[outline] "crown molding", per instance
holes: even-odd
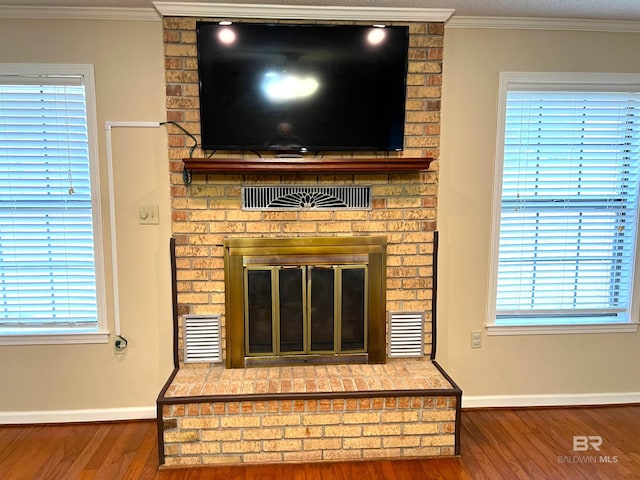
[[[153,3],[158,12],[164,16],[185,16],[227,18],[279,19],[329,20],[354,20],[389,22],[397,21],[426,22],[446,22],[454,13],[454,9],[418,8],[355,7],[339,6],[314,6],[259,4],[236,4],[189,2],[163,2],[159,1]]]
[[[447,23],[446,28],[475,29],[503,29],[526,30],[555,30],[605,32],[636,33],[640,32],[640,22],[607,20],[556,18],[514,17],[487,17],[465,16],[456,16]]]
[[[41,6],[37,7],[29,6],[16,7],[12,6],[0,6],[0,18],[7,18],[20,19],[24,18],[35,19],[59,19],[82,20],[124,20],[147,21],[160,21],[161,19],[157,11],[151,8],[121,8],[99,7],[51,7]]]
[[[388,22],[397,21],[446,22],[446,27],[452,29],[494,29],[580,31],[633,33],[640,33],[640,22],[628,21],[558,18],[514,17],[453,16],[455,9],[417,8],[349,7],[292,6],[261,4],[236,4],[189,2],[153,2],[155,9],[147,8],[84,7],[11,6],[0,5],[0,18],[18,19],[22,18],[45,19],[161,21],[161,16],[193,16],[225,18],[333,20],[358,20]]]

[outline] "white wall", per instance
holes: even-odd
[[[461,386],[466,398],[506,396],[510,399],[543,395],[566,400],[576,395],[640,393],[640,334],[627,334],[484,337],[483,349],[470,349],[470,330],[484,330],[487,290],[498,73],[502,70],[639,72],[640,34],[458,29],[447,29],[445,37],[442,138],[438,222],[440,234],[438,359]],[[155,397],[171,369],[171,316],[168,244],[170,235],[168,162],[165,130],[161,128],[149,130],[114,129],[113,138],[122,333],[131,343],[125,356],[114,355],[112,345],[24,346],[0,347],[0,422],[12,418],[43,420],[50,417],[87,419],[120,415],[133,417],[152,413]],[[166,116],[161,22],[28,20],[0,19],[0,62],[90,63],[95,64],[105,235],[108,227],[104,121],[162,121]],[[137,223],[138,205],[160,205],[160,226],[142,226]],[[113,314],[110,310],[109,323],[113,329]]]
[[[438,228],[441,239],[438,300],[439,312],[439,359],[463,390],[469,406],[475,397],[489,396],[488,404],[535,403],[538,395],[546,396],[541,403],[571,403],[571,399],[588,402],[611,398],[611,392],[626,399],[629,392],[636,392],[634,399],[640,398],[640,334],[535,335],[531,336],[486,336],[485,328],[488,297],[489,258],[496,132],[498,77],[500,71],[549,71],[640,72],[637,54],[640,48],[640,34],[466,29],[446,28],[445,39]],[[483,348],[470,349],[471,330],[483,330]]]
[[[113,129],[113,161],[116,208],[121,333],[130,341],[125,355],[114,355],[113,340],[104,345],[1,346],[0,351],[0,421],[35,421],[153,416],[156,396],[172,368],[171,334],[172,330],[169,249],[170,232],[167,145],[165,127],[154,129]],[[104,121],[161,121],[165,120],[164,65],[161,22],[105,21],[12,20],[0,19],[0,62],[91,63],[95,69],[104,236],[109,297],[109,329],[113,332],[113,311],[105,132]],[[139,205],[159,205],[160,225],[138,225],[137,210]]]

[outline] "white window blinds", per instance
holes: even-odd
[[[66,331],[96,331],[98,327],[94,246],[87,118],[84,79],[82,75],[20,75],[4,76],[0,74],[0,331],[4,333],[58,333]]]
[[[636,92],[599,91],[591,88],[580,88],[578,92],[564,87],[558,91],[528,89],[507,91],[506,105],[495,325],[518,325],[629,322],[636,242],[640,152],[640,93]]]

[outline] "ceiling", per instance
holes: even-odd
[[[259,4],[268,4],[306,6],[388,7],[393,8],[443,8],[455,10],[455,16],[517,17],[566,18],[573,19],[635,21],[640,23],[640,0],[288,0],[280,1],[258,0],[223,0],[212,2],[204,0],[196,3]],[[0,0],[0,6],[21,7],[59,7],[142,8],[153,9],[153,0]],[[190,3],[183,0],[174,0],[173,3]]]

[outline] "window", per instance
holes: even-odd
[[[492,275],[495,303],[490,313],[488,325],[491,333],[540,333],[614,331],[636,331],[637,306],[633,304],[634,270],[636,259],[638,196],[640,185],[640,75],[502,73],[500,82],[501,102],[496,202],[494,246],[495,258]]]
[[[3,64],[0,75],[0,343],[66,343],[107,342],[103,300],[99,212],[95,132],[95,103],[93,89],[93,68],[89,65],[35,65]]]

